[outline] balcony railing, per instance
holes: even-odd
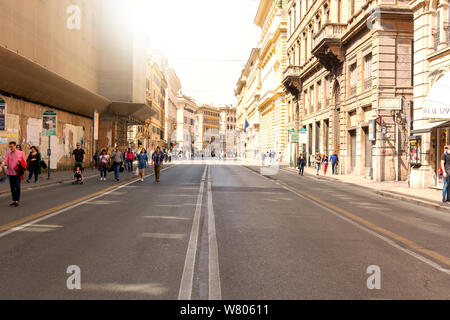
[[[344,34],[346,30],[346,25],[344,24],[328,23],[322,27],[316,34],[314,38],[313,44],[313,48],[314,48],[324,39],[334,39],[339,40]]]
[[[291,77],[295,76],[299,76],[301,72],[302,68],[301,66],[293,66],[291,65],[286,68],[283,75],[283,78]]]
[[[350,96],[352,97],[356,95],[357,91],[357,87],[358,86],[354,85],[350,87]]]
[[[433,45],[435,50],[437,50],[438,47],[440,42],[440,33],[441,32],[437,31],[433,34]]]
[[[364,79],[364,91],[366,91],[371,90],[372,86],[372,78],[366,78],[368,79]]]
[[[446,41],[448,47],[450,44],[450,22],[448,25],[447,23],[446,30]]]

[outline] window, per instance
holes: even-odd
[[[356,95],[357,79],[357,66],[356,62],[351,65],[349,70],[350,74],[350,96],[352,96]]]
[[[368,90],[371,89],[372,85],[372,80],[371,82],[372,76],[372,54],[370,53],[364,57],[364,90]]]
[[[438,9],[435,14],[435,23],[433,31],[434,45],[434,49],[437,49],[439,45],[440,41],[440,9]]]
[[[310,107],[310,111],[311,113],[314,112],[315,105],[315,101],[314,86],[311,86],[310,89],[310,104],[309,102]]]
[[[337,15],[337,19],[338,23],[341,23],[343,21],[342,16],[342,0],[337,0],[338,2]]]
[[[321,81],[318,81],[317,84],[317,88],[318,96],[317,101],[318,99],[317,104],[317,109],[320,110],[322,106],[323,94],[322,88]]]

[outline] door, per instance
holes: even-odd
[[[373,176],[372,165],[372,143],[369,139],[369,131],[368,127],[364,127],[363,130],[364,134],[364,138],[365,144],[364,142],[365,148],[365,162],[366,176],[370,176],[371,180]]]
[[[352,130],[349,132],[350,136],[350,147],[351,165],[351,170],[353,173],[356,168],[356,130]]]

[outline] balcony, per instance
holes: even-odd
[[[433,44],[434,50],[437,50],[440,42],[440,33],[441,32],[437,31],[433,34]]]
[[[298,97],[301,88],[300,79],[299,75],[300,75],[302,68],[303,67],[297,66],[288,66],[284,72],[283,77],[283,84],[286,89],[287,92],[291,94],[295,97]]]
[[[314,37],[313,42],[312,54],[317,57],[320,62],[327,70],[331,71],[334,67],[342,62],[343,58],[341,52],[341,37],[345,34],[346,30],[346,24],[332,23],[327,23],[316,33]]]

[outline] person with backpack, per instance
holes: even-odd
[[[17,145],[16,142],[10,142],[9,144],[10,150],[7,154],[0,166],[0,170],[7,166],[7,172],[8,178],[10,182],[10,188],[13,201],[10,206],[18,207],[20,199],[21,191],[20,187],[23,176],[26,169],[26,161],[24,153],[16,148]]]
[[[155,182],[158,183],[160,182],[160,173],[161,169],[163,166],[163,159],[164,161],[163,155],[161,151],[161,148],[158,146],[152,156],[152,165],[154,166],[155,178]]]
[[[299,175],[303,176],[304,174],[304,167],[305,167],[307,163],[303,153],[301,153],[297,161],[297,166],[299,170]]]
[[[338,167],[339,159],[336,151],[334,151],[332,155],[331,154],[330,159],[332,167],[332,173],[333,175],[337,175],[338,173]]]
[[[119,151],[119,147],[117,146],[116,146],[115,150],[116,151],[111,154],[111,157],[113,164],[115,176],[115,180],[118,181],[119,181],[120,174],[122,166],[124,162],[124,158],[122,152]]]
[[[450,155],[448,151],[448,145],[444,147],[444,151],[441,157],[441,162],[440,162],[443,172],[443,185],[442,202],[445,203],[449,201],[450,201],[450,190],[449,186],[450,180]]]

